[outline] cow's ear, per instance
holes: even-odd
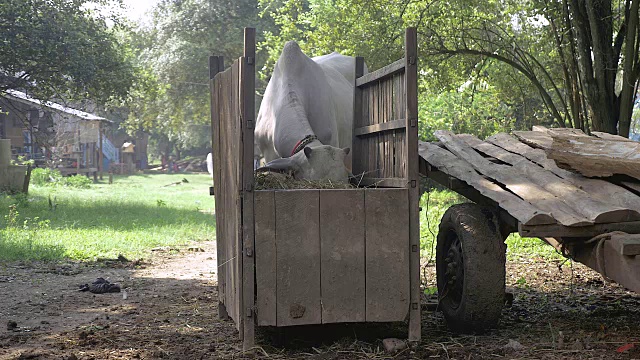
[[[275,172],[281,172],[296,171],[297,165],[293,162],[291,158],[279,158],[269,162],[263,166],[255,170],[258,172],[272,171]]]
[[[350,151],[350,149],[351,148],[347,147],[342,149],[345,155],[349,155]]]
[[[308,147],[305,147],[303,150],[305,155],[307,158],[308,159],[310,158],[313,151],[312,148]]]

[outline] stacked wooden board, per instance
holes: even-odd
[[[590,137],[579,129],[547,129],[543,127],[534,127],[534,131],[513,133],[524,142],[543,149],[551,159],[555,160],[558,165],[564,168],[573,170],[589,177],[607,177],[615,175],[626,175],[640,180],[640,143],[631,140],[620,136],[594,131]]]
[[[553,138],[543,131],[521,132],[517,134],[521,138],[528,138],[526,142],[505,133],[497,134],[483,141],[471,135],[465,134],[456,135],[448,131],[435,131],[440,143],[419,143],[419,154],[431,167],[457,180],[464,182],[485,197],[492,200],[522,224],[526,226],[541,226],[556,225],[575,228],[592,227],[599,224],[640,222],[640,192],[620,182],[616,183],[602,179],[592,179],[557,166],[555,161],[549,158],[544,150],[530,146],[532,144],[545,148],[544,144],[553,144]]]

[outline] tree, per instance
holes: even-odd
[[[5,0],[0,3],[0,92],[12,89],[24,90],[34,97],[46,100],[53,98],[63,99],[68,101],[89,99],[98,103],[104,103],[115,98],[122,99],[126,97],[128,91],[134,80],[136,72],[129,49],[118,37],[117,33],[121,27],[117,18],[107,18],[88,8],[90,2],[86,0]],[[107,20],[116,21],[112,27],[107,26]],[[113,1],[102,0],[97,2],[105,5]]]
[[[208,56],[213,55],[223,55],[228,66],[243,53],[243,27],[264,28],[265,21],[260,18],[256,0],[186,0],[178,1],[164,0],[153,10],[152,27],[141,27],[133,40],[139,53],[139,63],[150,70],[145,84],[135,90],[132,97],[130,115],[126,125],[133,130],[143,130],[151,132],[154,144],[158,144],[165,155],[175,150],[186,151],[192,150],[207,151],[210,146],[210,126]]]
[[[418,26],[423,79],[436,93],[458,86],[471,78],[482,79],[474,74],[486,62],[488,69],[505,69],[500,63],[516,71],[492,72],[491,84],[496,86],[505,104],[513,95],[511,82],[528,84],[528,90],[519,85],[522,95],[535,90],[541,104],[557,126],[567,126],[604,131],[628,135],[633,101],[637,93],[640,74],[639,46],[640,42],[639,0],[495,0],[470,2],[461,0],[443,1],[425,1],[403,0],[396,2],[376,0],[262,0],[261,4],[274,18],[285,36],[299,36],[308,49],[324,49],[323,44],[359,49],[359,53],[375,60],[383,58],[378,53],[396,54],[402,29],[406,26]]]

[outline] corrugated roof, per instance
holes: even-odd
[[[37,105],[41,107],[45,107],[50,109],[72,115],[81,119],[89,121],[101,121],[112,122],[112,121],[102,117],[82,111],[64,106],[56,103],[50,102],[43,102],[39,100],[32,98],[26,94],[22,92],[14,90],[7,90],[4,96],[11,99],[25,103],[29,104],[33,104]]]

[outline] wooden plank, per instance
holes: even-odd
[[[411,300],[410,295],[409,228],[409,195],[407,189],[365,189],[366,241],[366,322],[384,322],[403,321],[408,314]]]
[[[320,255],[319,194],[318,190],[275,191],[276,213],[277,287],[277,326],[285,326],[321,323]]]
[[[540,186],[551,193],[557,196],[568,205],[584,216],[590,221],[596,223],[607,223],[640,220],[640,212],[612,204],[608,201],[603,201],[593,197],[579,187],[531,162],[523,156],[509,152],[488,142],[484,142],[472,135],[466,134],[461,134],[454,136],[476,150],[511,165],[525,178],[532,183]]]
[[[629,256],[633,256],[640,255],[640,234],[631,234],[613,233],[610,240],[613,247],[620,255]]]
[[[486,139],[486,141],[502,148],[510,152],[521,155],[533,162],[541,166],[545,169],[566,180],[588,193],[592,197],[608,203],[640,212],[640,197],[625,188],[603,180],[587,178],[583,176],[567,170],[559,168],[553,160],[547,158],[546,154],[543,150],[533,148],[504,133],[500,133]],[[640,193],[640,185],[637,192]]]
[[[506,211],[522,223],[528,225],[555,224],[556,222],[552,215],[535,207],[512,193],[502,188],[476,172],[472,166],[463,159],[457,157],[450,152],[432,143],[420,142],[419,153],[422,158],[428,163],[445,173],[468,184],[478,191],[484,196],[496,202]]]
[[[635,142],[634,140],[617,135],[611,134],[604,132],[592,131],[591,134],[592,135],[598,138],[606,140],[622,141],[631,142]]]
[[[435,132],[436,137],[453,153],[458,157],[466,160],[474,169],[504,185],[515,194],[534,205],[537,208],[552,215],[560,223],[567,226],[580,226],[589,225],[593,223],[559,198],[542,187],[533,183],[522,176],[519,171],[515,169],[511,166],[492,163],[463,142],[455,138],[453,134],[449,131],[439,130]]]
[[[210,92],[211,96],[210,101],[210,109],[212,133],[211,145],[212,147],[212,156],[214,164],[213,177],[213,182],[212,186],[220,186],[219,178],[220,166],[219,158],[220,152],[220,140],[219,142],[220,130],[219,106],[218,104],[219,96],[218,92],[215,88],[216,84],[213,79],[223,68],[223,62],[222,57],[216,56],[210,56],[209,61]],[[219,239],[222,239],[221,213],[222,211],[221,201],[217,195],[214,199],[216,222],[216,239],[217,263],[220,264],[224,263],[225,257],[224,243]],[[224,267],[218,265],[216,271],[218,286],[218,300],[219,318],[224,319],[228,317],[224,304],[225,294],[224,290],[226,278]]]
[[[320,197],[321,271],[322,313],[322,323],[353,322],[365,322],[365,233],[364,190],[350,190],[320,190]]]
[[[565,237],[593,237],[605,233],[615,231],[619,231],[636,234],[640,232],[640,221],[634,221],[632,222],[627,222],[603,224],[597,224],[585,226],[573,227],[564,226],[560,224],[540,225],[535,225],[531,226],[519,224],[518,231],[521,236],[528,237],[541,237],[539,238],[550,237],[558,238]]]
[[[606,277],[611,279],[630,290],[640,292],[640,263],[640,256],[626,256],[619,253],[615,243],[609,240],[604,240],[602,245],[598,244],[592,247],[591,251],[582,251],[576,252],[576,260],[599,272]]]
[[[353,127],[354,125],[352,145],[352,174],[362,174],[365,170],[363,145],[363,141],[357,137],[357,129],[363,126],[364,122],[363,115],[364,117],[363,104],[363,90],[356,86],[354,89],[354,107],[353,111],[354,117]],[[356,57],[356,62],[355,77],[357,78],[362,76],[364,72],[364,57]]]
[[[358,181],[357,184],[358,187],[393,187],[400,188],[405,187],[409,180],[402,178],[376,178],[364,177]]]
[[[547,149],[551,147],[553,141],[550,135],[546,134],[546,132],[534,131],[514,131],[513,134],[519,139],[523,142],[535,148]]]
[[[275,206],[275,191],[260,190],[255,192],[255,244],[256,264],[257,320],[259,326],[277,326],[276,305],[276,288],[277,284],[276,275],[276,229]]]
[[[254,28],[244,28],[244,55],[240,60],[240,115],[242,135],[241,139],[242,153],[240,166],[241,170],[242,208],[242,263],[241,278],[242,294],[241,301],[242,305],[241,309],[244,333],[243,348],[246,351],[254,347],[255,343],[255,271],[254,196],[253,188],[254,184],[254,136],[255,114],[255,56],[256,48],[255,44],[256,34]]]
[[[398,72],[403,70],[405,66],[405,59],[401,59],[397,61],[373,72],[369,73],[357,78],[355,83],[357,87],[362,87],[366,85],[369,85],[377,80],[381,80],[385,78],[393,75]]]
[[[600,139],[591,137],[576,137],[552,133],[553,142],[551,148],[547,149],[548,156],[560,166],[570,168],[586,176],[605,177],[617,174],[629,175],[640,180],[640,143]]]
[[[406,28],[405,37],[405,82],[406,104],[406,150],[407,172],[409,199],[408,215],[409,219],[409,232],[410,308],[410,313],[408,337],[409,341],[419,341],[421,336],[420,281],[420,238],[419,205],[420,196],[419,187],[418,124],[418,83],[417,67],[418,63],[417,42],[417,28]]]

